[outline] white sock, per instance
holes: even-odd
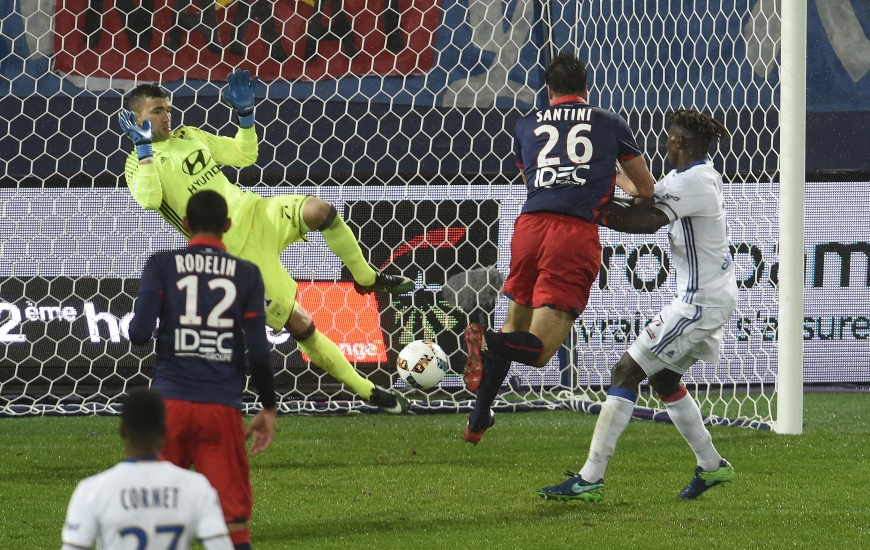
[[[697,459],[697,463],[705,471],[712,471],[718,468],[722,458],[712,443],[712,437],[703,422],[699,406],[689,393],[674,402],[666,402],[667,410],[670,418],[695,454]]]
[[[590,482],[596,482],[604,477],[605,470],[614,451],[618,440],[631,419],[635,403],[629,399],[613,395],[609,395],[602,405],[598,420],[597,420],[590,447],[590,451],[586,462],[579,473],[584,480]]]

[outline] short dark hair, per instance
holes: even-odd
[[[685,109],[675,110],[667,119],[673,124],[685,129],[688,133],[691,139],[702,145],[707,146],[711,143],[713,137],[723,140],[730,140],[730,134],[723,124],[706,114],[697,111]]]
[[[149,389],[138,389],[130,392],[122,401],[121,421],[129,437],[136,440],[146,440],[161,437],[165,434],[165,407],[163,399],[157,392]]]
[[[134,112],[137,112],[145,100],[153,98],[169,99],[169,93],[163,88],[157,84],[142,84],[132,90],[127,100],[128,109]]]
[[[585,65],[572,51],[558,53],[545,68],[545,81],[555,95],[566,95],[570,94],[581,95],[587,91],[587,70]]]
[[[223,233],[228,213],[227,203],[223,196],[212,190],[204,190],[196,193],[190,198],[187,205],[186,216],[192,232]]]

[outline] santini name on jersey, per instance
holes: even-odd
[[[549,121],[590,121],[590,117],[592,110],[587,107],[571,107],[567,108],[555,108],[536,112],[536,122]]]
[[[230,277],[234,276],[236,268],[236,260],[222,256],[217,256],[194,254],[178,254],[174,256],[177,273],[202,273]]]

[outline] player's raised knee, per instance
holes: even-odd
[[[302,216],[305,223],[309,228],[322,231],[330,227],[337,216],[337,211],[333,205],[316,197],[310,197],[305,202],[302,208]]]

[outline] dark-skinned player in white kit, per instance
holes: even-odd
[[[610,209],[605,225],[617,231],[652,234],[667,225],[671,253],[676,273],[676,295],[672,302],[658,313],[612,368],[611,386],[598,418],[586,462],[577,474],[567,472],[569,479],[557,485],[541,489],[538,494],[547,499],[595,502],[603,498],[605,471],[621,435],[631,419],[640,383],[646,378],[666,406],[669,417],[695,454],[697,465],[694,476],[678,495],[682,499],[695,499],[710,488],[732,480],[736,476],[733,466],[719,454],[705,425],[698,405],[682,383],[683,374],[699,359],[718,364],[723,327],[736,309],[737,291],[722,191],[723,181],[708,155],[712,138],[725,140],[731,137],[725,127],[710,116],[692,110],[678,110],[670,115],[667,139],[668,160],[673,168],[655,187],[655,201],[617,201]]]

